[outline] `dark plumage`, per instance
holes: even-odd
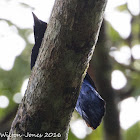
[[[99,125],[104,115],[105,109],[105,103],[104,101],[95,89],[96,89],[94,83],[88,74],[89,73],[87,73],[82,84],[79,96],[77,102],[76,106],[75,108],[82,118],[86,121],[87,125],[94,129],[96,129]],[[36,17],[34,13],[33,12],[34,22],[34,30],[35,44],[32,50],[31,59],[31,70],[35,64],[38,54],[41,43],[44,36],[45,31],[47,27],[47,23],[44,22],[40,20]]]
[[[75,108],[80,115],[86,122],[88,125],[89,126],[93,128],[91,129],[95,129],[100,125],[102,117],[104,116],[105,109],[105,105],[104,101],[95,89],[95,87],[94,83],[88,74],[89,73],[87,73],[82,84],[79,96],[77,102],[76,106]]]
[[[47,27],[47,23],[44,22],[38,19],[34,13],[31,14],[33,14],[34,22],[34,32],[35,44],[32,50],[31,57],[31,70],[35,64],[39,51],[39,49],[41,45],[42,40],[44,36],[45,31]]]

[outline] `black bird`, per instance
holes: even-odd
[[[87,73],[82,84],[80,92],[75,109],[86,122],[88,126],[92,128],[92,129],[96,129],[100,124],[105,112],[105,103],[104,101],[95,89],[96,89],[94,83],[90,77],[88,73]],[[47,23],[44,22],[38,19],[34,13],[33,12],[34,24],[34,32],[35,44],[32,50],[31,59],[31,70],[35,64],[41,44],[42,40],[44,36],[45,31],[47,27]]]
[[[33,14],[34,22],[34,32],[35,44],[32,50],[31,57],[31,70],[35,64],[39,51],[39,49],[41,45],[42,40],[44,36],[45,31],[47,27],[47,23],[44,22],[38,19],[34,13],[31,14]]]
[[[94,83],[90,77],[88,73],[87,73],[83,81],[80,92],[75,109],[86,122],[88,126],[92,128],[92,129],[96,129],[100,124],[105,112],[105,103],[104,101],[95,89],[97,88],[95,87]]]

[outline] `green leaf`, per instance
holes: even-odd
[[[107,29],[109,37],[110,38],[112,42],[120,42],[120,40],[122,40],[118,32],[112,27],[110,23],[107,24]]]
[[[118,6],[116,9],[119,11],[124,11],[128,9],[127,6],[127,4],[123,4],[125,5]]]

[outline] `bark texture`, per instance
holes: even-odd
[[[101,30],[100,32],[99,39],[97,44],[97,48],[91,62],[90,69],[92,68],[94,71],[95,77],[97,85],[99,92],[106,102],[106,111],[104,119],[104,124],[105,140],[121,140],[120,126],[119,117],[119,113],[117,109],[117,103],[118,105],[117,98],[117,97],[111,85],[111,80],[112,64],[110,60],[111,59],[109,55],[109,46],[107,40],[105,28],[105,24],[102,24]],[[91,71],[90,72],[92,75]]]
[[[9,140],[21,140],[25,139],[24,134],[25,136],[28,132],[32,134],[43,134],[47,132],[49,133],[51,132],[56,134],[60,133],[62,137],[52,137],[54,136],[48,138],[53,139],[61,139],[65,140],[67,137],[69,127],[69,123],[79,94],[80,87],[90,60],[97,40],[98,34],[102,20],[105,7],[106,3],[106,0],[56,0],[54,6],[47,29],[45,33],[37,61],[33,69],[31,74],[26,92],[21,104],[20,105],[18,111],[14,120],[11,127],[10,134],[23,134],[23,137],[9,137]],[[30,138],[35,139],[35,136]]]

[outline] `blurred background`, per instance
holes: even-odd
[[[69,140],[78,140],[82,139],[87,140],[140,140],[140,74],[140,0],[108,0],[103,23],[101,29],[98,42],[90,65],[90,73],[95,82],[98,90],[101,95],[106,101],[106,114],[103,121],[99,127],[94,132],[89,128],[77,113],[76,110],[73,114],[70,126]],[[10,131],[9,130],[13,119],[16,113],[19,104],[25,92],[28,83],[28,79],[31,73],[30,66],[30,57],[32,48],[34,43],[33,28],[33,23],[32,10],[42,21],[48,22],[54,2],[54,0],[0,0],[0,134]],[[0,140],[7,139],[0,136]]]

